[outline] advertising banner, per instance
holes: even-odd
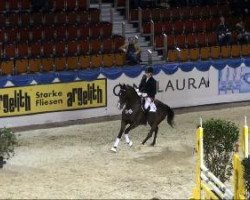
[[[0,89],[0,117],[4,117],[24,115],[40,113],[73,110],[78,110],[92,108],[107,107],[107,80],[103,78],[93,81],[87,82],[83,81],[79,81],[68,83],[57,83],[46,85],[33,85],[22,87],[16,87],[6,88]]]

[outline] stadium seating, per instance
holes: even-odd
[[[126,62],[121,56],[117,55],[117,61],[115,61],[115,53],[119,53],[119,48],[124,44],[125,40],[122,36],[112,34],[112,23],[103,21],[100,21],[100,9],[92,8],[87,9],[87,0],[49,0],[49,7],[42,12],[38,10],[34,10],[31,4],[31,0],[4,0],[0,2],[0,41],[1,71],[2,75],[43,72],[83,69],[93,67],[110,67],[117,63],[121,66]]]

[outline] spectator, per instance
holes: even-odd
[[[236,25],[237,39],[237,40],[240,44],[247,43],[249,42],[250,38],[250,33],[246,31],[245,26],[245,25],[242,19],[241,18],[240,23],[239,21]]]
[[[222,45],[229,45],[231,42],[231,32],[228,25],[225,24],[225,19],[222,15],[220,18],[220,24],[218,26],[216,31],[219,45],[221,46]]]
[[[138,44],[137,39],[138,38],[128,38],[128,44],[123,45],[123,46],[119,48],[126,53],[126,55],[127,63],[131,65],[139,64],[141,61],[140,57],[141,51],[141,50]]]

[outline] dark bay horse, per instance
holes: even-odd
[[[111,150],[117,152],[118,145],[123,133],[125,137],[126,143],[130,146],[132,146],[132,142],[128,136],[128,132],[140,125],[145,125],[145,120],[151,127],[151,128],[147,136],[142,142],[144,145],[150,137],[151,138],[154,131],[154,135],[153,142],[150,144],[153,146],[155,145],[158,131],[158,125],[167,117],[167,121],[170,126],[173,127],[174,111],[167,105],[158,100],[154,101],[157,108],[156,112],[148,112],[146,116],[144,111],[143,106],[141,102],[141,97],[137,93],[134,87],[127,85],[123,84],[119,84],[114,87],[113,91],[114,95],[119,97],[118,105],[119,109],[123,109],[122,113],[121,126],[119,133],[113,146]],[[115,91],[119,88],[119,92]]]

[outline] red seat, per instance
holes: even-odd
[[[72,25],[77,23],[77,14],[74,12],[68,12],[67,15],[67,19],[66,23]]]
[[[74,56],[79,55],[78,42],[74,41],[68,41],[67,46],[67,55],[70,56]]]
[[[66,13],[62,12],[63,13],[57,13],[55,19],[55,23],[58,25],[65,25],[67,21],[67,17]]]
[[[67,40],[76,40],[78,38],[78,34],[77,27],[70,25],[72,26],[68,26],[66,29],[67,35]]]
[[[56,40],[61,41],[66,40],[67,35],[66,28],[65,26],[57,26],[55,29],[55,36]]]
[[[33,43],[29,43],[29,57],[32,58],[39,58],[41,57],[41,53],[42,47],[40,43],[35,42]]]
[[[6,1],[4,0],[0,1],[3,3],[0,3],[0,12],[2,12],[6,11]]]
[[[164,32],[168,34],[169,34],[173,32],[173,24],[169,22],[165,22],[164,25]]]
[[[4,14],[0,14],[0,27],[5,27],[6,25],[7,20],[6,22],[6,16]]]
[[[43,57],[53,57],[54,55],[54,45],[50,42],[46,42],[42,44],[42,53]]]
[[[175,36],[173,35],[168,35],[167,38],[167,43],[168,49],[173,49],[175,46]]]
[[[200,17],[200,7],[198,6],[194,7],[191,7],[190,13],[192,18],[195,19],[200,19],[201,15]]]
[[[55,44],[55,56],[59,57],[64,56],[65,56],[66,52],[65,43],[63,42],[58,42],[56,43]]]
[[[64,0],[53,0],[53,10],[58,11],[63,11],[65,8],[65,4]]]
[[[18,11],[19,10],[18,1],[16,0],[8,0],[6,5],[6,9],[12,11]]]
[[[184,7],[180,8],[180,18],[183,19],[189,19],[191,17],[190,12],[190,7]]]
[[[18,44],[17,45],[17,54],[19,58],[27,58],[29,53],[28,50],[28,44],[26,43],[20,43]]]
[[[31,18],[31,25],[36,26],[38,26],[45,23],[44,22],[43,14],[38,12],[36,13],[32,13]]]
[[[158,8],[154,8],[156,9],[152,9],[151,12],[151,16],[153,21],[156,22],[161,20],[161,10]]]
[[[154,23],[154,33],[156,34],[160,34],[164,33],[164,29],[165,27],[163,23],[161,22],[158,22]]]
[[[204,20],[198,20],[200,19],[194,21],[194,26],[195,32],[204,32],[205,30],[205,24]]]
[[[65,0],[65,6],[66,10],[71,11],[75,10],[76,8],[76,0]]]
[[[102,41],[102,53],[108,53],[108,54],[113,52],[113,42],[111,38],[107,38],[103,40]]]
[[[116,4],[117,8],[125,8],[126,4],[126,0],[116,0]]]
[[[3,43],[1,42],[5,41],[5,31],[2,29],[0,29],[0,43]]]
[[[205,33],[198,33],[197,36],[197,43],[199,47],[202,47],[207,46],[207,42],[206,35]]]
[[[77,23],[80,24],[84,24],[89,23],[89,13],[86,11],[82,12],[78,12],[77,15]]]
[[[98,9],[92,8],[90,9],[89,10],[89,19],[91,22],[92,23],[99,23],[100,21],[100,10]]]
[[[210,10],[209,6],[203,6],[203,8],[202,6],[200,11],[201,17],[202,19],[206,19],[210,18],[210,15],[209,8]]]
[[[30,34],[31,36],[29,29],[23,28],[24,29],[19,29],[18,31],[19,37],[18,38],[20,42],[27,42],[31,39]]]
[[[80,42],[79,40],[79,45],[80,55],[88,55],[90,51],[90,47],[89,42],[88,40],[81,40]]]
[[[7,59],[14,59],[16,56],[16,45],[12,44],[7,44],[9,45],[5,45],[4,48],[4,57]]]
[[[215,32],[211,32],[207,34],[207,36],[208,46],[213,46],[217,45],[217,34]]]
[[[125,38],[121,36],[117,36],[113,37],[113,44],[114,50],[115,52],[119,51],[119,48],[125,44]]]
[[[151,9],[143,9],[142,12],[142,20],[143,24],[145,22],[150,22],[151,18]]]
[[[151,32],[151,23],[149,22],[145,22],[142,26],[142,33],[145,35],[149,35]]]
[[[173,8],[171,10],[171,19],[174,20],[179,20],[180,18],[180,9],[177,7]]]
[[[220,8],[216,5],[212,5],[214,6],[210,6],[210,16],[213,17],[218,17],[220,12],[219,9]]]
[[[90,28],[88,24],[84,25],[86,26],[82,26],[78,27],[79,35],[79,36],[81,39],[85,39],[89,38],[90,34]]]
[[[44,15],[44,19],[45,25],[54,25],[55,23],[55,14],[53,13],[47,13]]]
[[[183,30],[184,25],[182,21],[180,20],[179,20],[175,22],[173,26],[174,30],[175,35],[176,34],[185,32]]]
[[[31,22],[30,17],[30,15],[28,14],[22,13],[20,16],[20,22],[23,27],[26,27],[30,25],[30,20]]]
[[[86,10],[87,8],[87,0],[77,0],[77,9],[80,10]]]
[[[183,34],[179,34],[181,35],[177,35],[175,39],[176,41],[176,46],[181,48],[185,48],[186,44],[186,36]]]
[[[104,38],[110,38],[112,35],[112,27],[113,29],[112,23],[107,22],[103,22],[99,25],[101,25],[101,37]]]
[[[157,35],[155,36],[154,47],[157,49],[162,49],[164,46],[164,38],[163,34],[159,34],[161,35]]]
[[[191,48],[197,47],[196,46],[196,35],[192,33],[190,34],[188,34],[186,38],[188,47]]]
[[[50,41],[55,39],[55,31],[54,27],[51,27],[49,26],[45,28],[44,31],[44,38],[43,39],[47,41]]]
[[[101,34],[101,28],[102,28],[100,24],[95,24],[91,26],[90,27],[90,35],[91,39],[95,39],[100,38]]]
[[[194,24],[193,20],[188,20],[184,22],[184,27],[185,33],[190,33],[194,32]]]
[[[91,40],[89,41],[90,45],[91,54],[97,54],[101,53],[101,46],[102,44],[100,40]]]
[[[17,29],[7,29],[6,31],[5,29],[6,37],[7,41],[13,43],[13,41],[17,41],[18,37]]]
[[[13,27],[15,27],[19,25],[20,23],[20,19],[18,14],[12,13],[12,15],[11,13],[7,19],[7,21],[6,25]]]
[[[32,28],[30,32],[31,32],[31,40],[34,41],[38,41],[42,40],[43,36],[43,29],[39,27],[40,28],[34,28],[36,27]]]
[[[30,10],[31,4],[30,5],[30,0],[19,0],[20,8],[22,10]]]
[[[129,21],[132,22],[137,22],[138,20],[138,9],[131,9],[129,15],[130,13]]]
[[[164,9],[166,8],[160,10],[161,16],[162,21],[169,21],[171,18],[171,14],[170,9]]]

